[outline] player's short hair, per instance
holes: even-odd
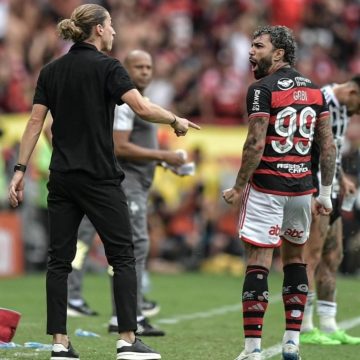
[[[285,26],[275,25],[277,26],[263,26],[259,28],[254,32],[253,37],[254,39],[264,34],[268,34],[270,36],[270,40],[275,49],[284,49],[284,61],[289,63],[292,66],[294,66],[296,55],[295,57],[296,47],[296,42],[292,30]]]

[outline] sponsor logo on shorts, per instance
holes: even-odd
[[[301,239],[304,233],[304,231],[301,231],[296,229],[292,229],[288,228],[285,232],[284,235],[287,235],[291,237]]]
[[[269,231],[269,235],[272,236],[277,236],[281,233],[280,232],[281,229],[279,225],[274,225],[276,226],[271,226]]]

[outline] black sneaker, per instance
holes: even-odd
[[[52,349],[51,356],[50,360],[79,360],[80,358],[78,352],[77,354],[69,341],[69,345],[67,349],[63,344],[54,344]]]
[[[119,333],[118,328],[118,326],[117,325],[109,324],[108,327],[108,332],[111,333]]]
[[[137,322],[137,329],[135,333],[136,335],[141,336],[164,336],[165,334],[165,332],[152,326],[149,322],[148,319],[144,318],[143,320]]]
[[[157,302],[149,300],[144,297],[143,296],[142,310],[141,308],[142,314],[146,317],[150,317],[154,316],[158,314],[160,310],[160,307],[157,303]]]
[[[71,317],[86,316],[97,316],[98,314],[99,313],[95,311],[90,308],[86,302],[79,306],[75,306],[68,302],[67,307],[67,315]]]
[[[133,344],[127,342],[123,340],[117,340],[117,355],[116,360],[154,360],[161,359],[161,355],[143,343],[140,339],[136,338]]]

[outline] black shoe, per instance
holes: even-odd
[[[118,326],[117,325],[109,324],[108,327],[108,332],[111,333],[119,333],[118,328]]]
[[[71,317],[84,316],[97,316],[98,314],[99,313],[95,311],[90,308],[86,302],[79,306],[75,306],[68,302],[67,307],[67,315]]]
[[[69,345],[67,349],[63,344],[54,344],[53,347],[50,360],[79,360],[80,358],[78,352],[77,354],[69,341]]]
[[[143,320],[137,322],[137,329],[135,333],[136,335],[141,336],[164,336],[165,334],[165,332],[159,329],[155,328],[149,323],[148,319],[144,318]]]
[[[153,327],[146,318],[137,323],[137,329],[135,333],[136,335],[141,336],[164,336],[165,332],[159,329]],[[118,327],[117,325],[109,324],[108,327],[108,332],[111,333],[118,333]]]
[[[150,317],[154,316],[158,314],[160,310],[160,306],[157,303],[157,302],[149,300],[144,297],[143,296],[142,308],[141,310],[143,315],[146,317]]]
[[[131,344],[123,340],[117,340],[117,355],[116,360],[154,360],[161,359],[161,355],[143,343],[140,339],[136,338],[134,343]]]

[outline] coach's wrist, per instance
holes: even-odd
[[[170,124],[171,127],[174,128],[175,128],[176,125],[178,121],[176,116],[177,115],[173,114],[172,113],[173,119]]]

